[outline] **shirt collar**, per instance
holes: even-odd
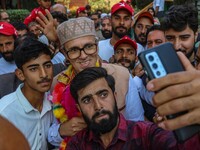
[[[24,85],[23,83],[19,85],[16,91],[16,92],[19,102],[22,106],[25,112],[28,113],[32,111],[36,111],[38,110],[34,108],[29,102],[22,92],[21,89]],[[50,101],[47,100],[47,96],[48,97],[46,93],[43,101],[43,106],[41,114],[41,116],[47,112],[48,111],[52,109],[52,107]]]

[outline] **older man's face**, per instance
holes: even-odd
[[[97,47],[96,43],[97,44],[94,36],[84,36],[70,41],[65,43],[64,45],[65,51],[64,49],[64,53],[66,57],[69,61],[76,71],[77,72],[79,72],[85,69],[86,68],[91,67],[95,67],[96,64],[98,60],[98,54]],[[75,54],[79,53],[80,51],[80,56],[76,58],[71,56],[74,56],[71,54]],[[89,53],[92,52],[92,54],[86,54],[85,50],[82,49],[85,48],[89,49],[91,50],[87,52]],[[80,50],[81,48],[81,52]]]

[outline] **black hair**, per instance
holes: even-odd
[[[165,31],[170,29],[172,28],[174,30],[179,32],[184,30],[188,26],[192,29],[194,33],[197,32],[198,28],[198,12],[196,7],[195,9],[195,6],[191,4],[186,4],[188,5],[175,5],[171,6],[161,22],[162,26]]]
[[[17,30],[27,30],[28,32],[28,29],[26,25],[24,23],[20,22],[13,22],[12,24],[15,28]]]
[[[107,74],[107,70],[101,67],[90,67],[85,69],[76,75],[72,81],[70,87],[70,91],[72,96],[76,101],[77,104],[78,102],[78,91],[82,89],[94,81],[98,79],[103,78],[107,81],[108,85],[111,89],[114,94],[115,88],[115,81],[113,77],[113,76]]]
[[[57,11],[53,11],[55,12],[51,12],[51,14],[54,19],[58,19],[57,20],[60,24],[63,23],[63,22],[68,20],[68,16],[67,15]]]
[[[14,51],[14,59],[17,67],[22,70],[22,66],[26,63],[32,59],[38,58],[37,57],[41,54],[45,54],[51,56],[51,53],[47,45],[44,44],[35,39],[30,36],[23,36],[18,39],[18,40],[22,41],[17,43],[19,43],[15,50]]]
[[[161,25],[155,25],[151,26],[151,27],[147,29],[146,38],[150,32],[153,31],[157,30],[165,32],[164,31],[164,30]]]
[[[149,7],[148,10],[149,13],[149,10],[152,10],[154,14],[153,13],[153,17],[155,17],[155,11],[153,7]]]
[[[93,15],[97,15],[99,20],[101,18],[101,14],[97,13],[99,12],[95,12],[90,15],[92,16]]]

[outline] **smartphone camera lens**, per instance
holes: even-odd
[[[155,58],[151,55],[148,57],[149,61],[153,61],[154,59]]]
[[[160,76],[161,75],[160,71],[158,71],[156,72],[157,76]]]
[[[158,67],[159,66],[155,63],[153,63],[152,66],[154,69],[157,69]]]

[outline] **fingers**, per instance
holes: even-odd
[[[192,71],[190,70],[195,70],[195,69],[192,65],[188,58],[186,58],[186,56],[181,52],[177,52],[177,54],[179,57],[181,61],[181,62],[183,65],[186,71],[190,71],[188,70]]]
[[[196,109],[195,109],[185,114],[175,118],[176,119],[172,119],[166,120],[158,124],[158,126],[166,130],[174,130],[182,127],[187,126],[194,124],[199,124],[200,122],[200,118],[199,116],[200,112],[200,108]]]
[[[196,98],[195,100],[195,96],[190,96],[182,98],[181,98],[170,101],[169,102],[159,106],[157,109],[157,113],[158,111],[159,115],[164,116],[174,114],[176,113],[185,111],[194,109],[198,107],[200,107],[199,101]]]
[[[182,97],[186,97],[195,93],[196,92],[198,92],[196,88],[200,87],[199,86],[197,83],[198,83],[200,84],[200,82],[191,82],[193,81],[181,84],[173,85],[172,85],[165,88],[164,88],[155,94],[153,98],[153,102],[155,106],[158,106],[163,104],[174,99],[180,98]]]

